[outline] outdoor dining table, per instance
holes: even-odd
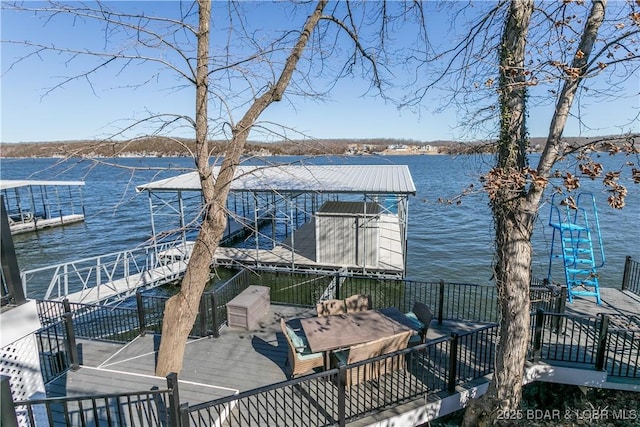
[[[325,368],[329,368],[329,355],[332,350],[340,349],[394,335],[402,332],[411,331],[415,334],[419,333],[400,311],[392,306],[387,308],[350,313],[298,319],[306,336],[306,338],[311,352],[323,352],[325,356]]]

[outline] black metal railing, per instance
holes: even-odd
[[[179,418],[182,425],[206,425],[225,419],[230,426],[257,423],[268,424],[275,420],[280,425],[301,425],[294,413],[314,414],[315,420],[306,425],[344,424],[400,403],[442,391],[454,392],[458,386],[493,372],[498,330],[494,323],[463,334],[456,334],[374,359],[250,391],[190,407],[183,404]],[[254,273],[242,271],[222,285],[203,295],[192,336],[217,335],[226,318],[226,304],[250,285],[257,284],[270,287],[272,303],[312,306],[332,282],[336,285],[336,296],[342,298],[357,293],[371,295],[374,308],[393,306],[408,312],[416,300],[431,306],[438,321],[450,319],[484,322],[497,320],[496,293],[494,286],[439,282],[423,282],[315,274]],[[614,376],[638,378],[640,322],[638,317],[601,315],[593,317],[570,316],[563,313],[567,289],[548,286],[545,281],[534,281],[530,290],[532,305],[538,311],[532,315],[529,359],[582,365],[588,369],[603,370]],[[164,307],[167,297],[140,294],[116,307],[53,301],[39,301],[39,313],[45,327],[37,333],[45,382],[78,365],[75,337],[125,342],[146,331],[161,332]],[[344,370],[364,366],[392,357],[404,360],[405,370],[380,376],[375,387],[345,387]],[[123,414],[137,414],[139,410],[127,407],[138,404],[133,401],[117,404]],[[628,275],[626,267],[624,284],[633,287],[636,263],[631,265]]]
[[[80,427],[105,425],[112,426],[167,426],[176,427],[180,426],[179,413],[179,401],[177,376],[171,373],[167,378],[167,389],[115,394],[99,394],[88,396],[38,399],[14,402],[15,414],[15,425],[22,425],[35,426],[39,425],[62,426],[76,426]]]
[[[640,296],[640,262],[634,260],[628,255],[625,260],[625,264],[622,283],[622,290],[628,290]]]
[[[220,328],[226,323],[226,304],[253,283],[270,287],[271,303],[304,306],[314,306],[332,280],[336,285],[336,296],[343,297],[358,293],[370,295],[374,308],[394,306],[405,312],[410,311],[415,301],[425,302],[433,308],[437,322],[449,319],[484,322],[496,322],[497,316],[495,290],[494,286],[439,282],[423,282],[307,273],[287,274],[274,272],[258,274],[243,270],[215,289],[202,295],[198,313],[190,335],[194,338],[208,336],[218,337]],[[67,314],[72,314],[72,331],[77,338],[122,343],[126,343],[147,332],[161,333],[164,307],[168,297],[139,293],[135,297],[122,302],[118,306],[75,303],[67,301],[38,301],[38,312],[43,325],[56,324]],[[549,287],[532,289],[531,295],[538,301],[534,307],[542,307],[548,311],[562,312],[561,306],[567,294],[557,294]],[[70,357],[69,352],[52,352],[44,346],[43,351],[47,372],[44,376],[46,383],[60,374],[60,367],[68,367],[78,361],[60,363]],[[59,331],[59,326],[47,332],[47,337],[52,337],[52,331]],[[68,338],[62,334],[59,339],[63,341]]]
[[[55,323],[66,314],[72,315],[75,334],[77,338],[90,339],[121,343],[128,343],[141,333],[138,313],[136,307],[102,305],[94,304],[72,303],[67,300],[59,301],[38,301],[38,313],[42,324]]]
[[[331,281],[337,282],[336,297],[343,298],[357,293],[371,296],[372,308],[395,307],[404,312],[411,311],[414,302],[419,301],[431,306],[437,321],[450,320],[489,322],[497,321],[497,304],[495,286],[440,282],[424,282],[306,273],[288,274],[273,272],[257,274],[243,270],[222,285],[202,295],[198,314],[190,337],[217,336],[227,317],[226,304],[252,284],[269,286],[271,303],[313,307]],[[57,322],[66,313],[73,313],[75,330],[77,338],[94,339],[125,343],[146,332],[161,333],[164,307],[168,297],[149,294],[137,293],[135,297],[122,302],[118,306],[110,305],[71,303],[67,301],[38,301],[38,312],[43,325]],[[549,287],[531,289],[532,307],[551,312],[563,312],[564,296]]]
[[[533,335],[531,335],[533,346],[530,354],[534,360],[569,362],[577,364],[595,365],[596,361],[599,333],[601,326],[601,318],[597,316],[586,317],[580,316],[572,316],[563,314],[547,313],[540,310],[533,316],[532,323]]]
[[[482,377],[493,371],[493,351],[497,337],[497,324],[464,334],[445,337],[392,353],[291,380],[263,387],[192,406],[184,409],[181,417],[183,426],[225,425],[230,426],[252,425],[313,426],[344,425],[380,411],[420,398],[449,390],[453,392],[457,386]],[[379,372],[375,379],[348,386],[346,378],[353,369],[363,372]],[[486,349],[479,352],[480,361],[473,355],[474,349]]]
[[[640,317],[635,316],[599,314],[595,316],[576,316],[554,313],[546,313],[540,310],[532,318],[532,330],[529,355],[531,359],[582,365],[589,369],[605,371],[611,376],[631,378],[640,378],[640,370],[638,366],[640,362]]]
[[[69,353],[70,342],[64,320],[59,321],[48,325],[35,332],[36,342],[38,346],[39,352],[41,371],[44,383],[46,384],[60,375],[69,370],[72,364],[70,351]]]

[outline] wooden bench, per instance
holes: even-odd
[[[248,330],[254,329],[261,317],[269,310],[270,304],[270,288],[262,286],[251,285],[246,289],[226,304],[227,310],[227,321],[229,327],[239,327]]]

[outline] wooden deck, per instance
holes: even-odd
[[[180,402],[194,405],[287,380],[289,369],[287,365],[288,345],[280,330],[279,320],[315,316],[315,309],[272,304],[269,311],[261,318],[257,327],[249,331],[236,328],[224,327],[219,338],[205,338],[189,340],[185,352],[183,370],[179,374]],[[160,336],[150,334],[136,339],[125,345],[79,340],[80,369],[71,371],[49,384],[47,391],[49,397],[148,390],[154,387],[161,389],[166,388],[166,379],[153,376]],[[385,402],[393,402],[394,390],[409,386],[419,395],[419,387],[437,389],[447,382],[446,372],[450,357],[444,353],[440,354],[446,346],[430,354],[409,369],[387,374],[384,381],[360,384],[349,390],[346,411],[347,418],[352,413],[358,413],[362,399],[380,399]],[[593,320],[579,321],[568,319],[561,330],[544,328],[542,356],[561,353],[571,360],[553,365],[551,381],[556,381],[564,375],[561,367],[570,367],[569,371],[583,372],[587,375],[597,374],[606,377],[608,373],[594,370],[591,350],[597,337],[597,330]],[[292,405],[301,408],[300,426],[305,424],[305,417],[314,417],[314,411],[324,411],[322,404],[326,396],[337,396],[337,387],[330,381],[304,383],[284,393],[294,393],[290,398],[301,400]],[[592,301],[576,301],[570,307],[575,311],[581,307],[584,314],[610,309],[612,314],[624,311],[640,313],[640,301],[624,306],[616,306],[613,298],[633,298],[612,288],[603,292],[604,305],[598,306]],[[461,340],[458,345],[460,350],[459,369],[473,371],[478,368],[476,357],[480,354],[490,354],[496,335],[490,335],[488,340],[478,348],[478,342]],[[484,323],[444,321],[442,325],[433,320],[426,339],[431,340],[450,335],[455,331],[458,335],[488,325]],[[434,397],[428,402],[421,397],[413,403],[404,403],[376,417],[384,419],[408,411],[424,411]],[[627,366],[635,363],[631,351],[628,357],[612,362],[610,358],[604,362]],[[366,425],[376,420],[371,417],[357,421],[354,425]],[[324,419],[328,414],[317,412],[315,416]],[[467,384],[458,386],[458,392],[463,392]],[[279,406],[275,412],[288,410]],[[435,401],[433,408],[438,408],[440,404]]]
[[[605,288],[601,287],[600,291],[602,303],[601,305],[596,304],[595,297],[574,297],[574,303],[567,302],[566,307],[566,313],[571,315],[594,316],[600,313],[612,315],[627,315],[636,316],[640,315],[640,297],[629,291],[625,291],[615,288]]]
[[[189,340],[185,352],[183,370],[179,374],[181,400],[192,405],[221,397],[287,380],[289,371],[286,361],[288,353],[287,343],[280,330],[279,319],[283,317],[287,319],[317,315],[315,309],[275,305],[274,304],[255,330],[247,331],[237,328],[224,327],[219,338],[205,338]],[[166,387],[166,379],[153,376],[159,344],[159,336],[150,334],[136,339],[127,345],[84,340],[79,340],[80,370],[71,371],[48,386],[49,397],[100,393],[112,393],[118,391],[140,391],[156,386],[160,388]],[[441,326],[434,321],[428,333],[428,340],[448,335],[455,331],[459,333],[472,330],[485,324],[445,321]]]

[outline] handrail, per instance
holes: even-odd
[[[633,260],[631,256],[627,256],[625,260],[625,264],[621,290],[627,290],[639,296],[640,296],[640,262]]]
[[[143,391],[112,394],[98,394],[79,397],[60,397],[18,401],[14,402],[16,420],[29,421],[27,425],[66,425],[87,426],[109,424],[108,419],[119,420],[125,415],[125,419],[155,421],[157,425],[167,425],[171,414],[169,403],[174,390],[169,389]],[[166,408],[161,408],[158,402],[166,402]]]
[[[142,285],[147,288],[160,285],[177,279],[185,268],[190,255],[190,251],[183,251],[180,242],[165,242],[157,245],[153,245],[91,257],[60,264],[28,270],[21,272],[22,285],[26,294],[31,283],[49,283],[43,299],[60,299],[72,293],[95,291],[97,300],[116,296],[123,293],[129,295]],[[39,297],[36,290],[31,290],[31,297]],[[155,270],[159,273],[154,275]]]

